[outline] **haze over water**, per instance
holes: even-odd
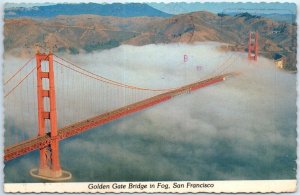
[[[60,142],[60,154],[61,166],[73,174],[72,181],[139,181],[162,180],[230,180],[253,179],[296,179],[296,75],[275,68],[273,61],[267,59],[260,56],[257,62],[249,62],[245,53],[222,52],[218,49],[219,43],[198,43],[193,45],[183,44],[132,46],[124,45],[117,48],[91,54],[65,55],[63,57],[79,64],[84,68],[111,79],[138,86],[152,88],[163,88],[176,87],[203,79],[219,73],[224,69],[223,73],[233,71],[241,73],[225,81],[196,91],[189,94],[182,95],[164,103],[115,121]],[[38,152],[33,152],[5,164],[5,182],[41,182],[29,176],[29,169],[38,166]],[[18,61],[12,57],[5,57],[4,67],[15,67]],[[75,106],[66,108],[72,114],[77,114],[79,109]],[[81,95],[88,90],[76,88]],[[188,55],[188,60],[184,62],[183,55]],[[89,113],[89,109],[79,111]],[[220,63],[225,63],[221,68]],[[98,106],[102,106],[100,101]]]

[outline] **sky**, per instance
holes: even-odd
[[[207,11],[215,13],[228,12],[237,12],[242,9],[251,12],[254,10],[259,13],[259,12],[264,13],[281,13],[288,14],[292,13],[295,14],[297,10],[296,4],[292,3],[240,3],[218,2],[208,2],[204,3],[198,2],[187,3],[183,2],[167,3],[159,3],[156,2],[147,4],[157,9],[167,13],[174,14],[179,14],[191,12],[196,11]],[[6,8],[17,7],[28,7],[39,6],[54,5],[54,3],[6,3],[5,6]]]
[[[40,6],[55,5],[55,3],[6,3],[5,6],[5,8],[21,7],[29,7]]]
[[[218,43],[204,42],[192,44],[164,44],[140,46],[123,45],[117,48],[88,54],[68,55],[61,54],[64,58],[68,59],[97,74],[119,81],[144,87],[161,88],[175,87],[200,80],[218,74],[234,71],[241,74],[228,79],[221,83],[204,88],[191,93],[182,95],[164,103],[88,131],[87,132],[60,142],[60,152],[61,166],[72,173],[74,182],[108,181],[191,180],[295,179],[296,172],[296,75],[276,69],[272,61],[260,56],[257,62],[248,62],[246,53],[220,51]],[[101,97],[105,94],[112,94],[109,102],[117,101],[113,105],[120,105],[127,101],[121,94],[116,97],[112,91],[98,94],[97,82],[92,80],[86,82],[84,86],[77,85],[78,80],[75,73],[65,73],[65,85],[69,85],[73,91],[68,94],[77,93],[68,97],[67,102],[58,102],[58,116],[66,109],[65,117],[72,118],[87,116],[93,112],[92,108],[78,103],[90,98],[94,101],[93,108],[103,108],[106,104]],[[6,182],[40,182],[29,175],[29,170],[38,166],[38,153],[34,152],[20,158],[7,162],[4,170]],[[26,59],[17,59],[11,56],[6,56],[4,66],[5,71],[18,68],[17,63]],[[25,100],[20,98],[13,101],[15,107],[26,110],[28,108],[15,105],[22,105]],[[14,120],[14,131],[18,131],[18,127],[22,126],[22,120]],[[61,95],[64,88],[58,86],[57,95]],[[188,62],[183,62],[183,55],[188,55]],[[56,69],[60,73],[66,70]],[[7,107],[6,112],[12,110]]]
[[[251,12],[262,13],[283,13],[288,14],[292,13],[295,14],[297,10],[296,4],[292,3],[237,3],[221,2],[215,3],[209,2],[203,3],[197,2],[192,3],[167,3],[169,4],[163,3],[148,3],[153,7],[162,11],[172,14],[178,14],[191,12],[196,11],[207,11],[215,13],[241,12],[240,10]]]

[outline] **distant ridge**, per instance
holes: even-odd
[[[134,45],[160,44],[177,43],[191,43],[205,41],[213,41],[232,44],[234,50],[241,48],[246,49],[249,31],[257,30],[259,34],[259,47],[266,57],[272,58],[274,53],[279,53],[287,56],[285,68],[289,70],[296,70],[296,61],[297,47],[296,43],[297,35],[297,25],[284,22],[279,22],[247,13],[243,13],[232,16],[215,14],[208,12],[202,11],[185,14],[176,15],[168,18],[158,17],[126,17],[102,16],[89,14],[73,15],[61,15],[50,19],[26,18],[19,18],[5,19],[4,32],[4,44],[5,52],[15,53],[17,55],[25,55],[33,51],[34,45],[40,45],[47,48],[51,48],[55,52],[67,52],[72,54],[76,54],[82,52],[90,52],[109,49],[125,44]]]
[[[154,8],[146,4],[138,3],[129,3],[125,4],[121,3],[103,4],[91,3],[81,3],[79,4],[60,4],[45,6],[38,6],[27,8],[22,7],[12,8],[8,8],[4,10],[5,14],[5,18],[29,17],[42,18],[50,18],[55,17],[59,15],[69,15],[90,14],[99,15],[103,16],[128,17],[139,17],[143,16],[158,17],[169,17],[173,15],[161,11]]]

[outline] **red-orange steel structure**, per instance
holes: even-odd
[[[56,105],[55,87],[54,80],[54,75],[53,54],[51,53],[47,54],[38,52],[36,55],[37,84],[38,115],[38,137],[42,137],[48,134],[50,141],[42,147],[39,147],[40,151],[40,165],[38,171],[38,175],[46,177],[54,178],[62,176],[62,172],[59,161],[59,142],[57,126]],[[46,98],[49,98],[50,110],[45,109]],[[48,131],[46,128],[46,120],[49,120],[50,126],[49,124],[50,129]],[[49,62],[43,65],[42,62]]]
[[[133,113],[166,101],[171,99],[176,96],[190,92],[222,81],[226,78],[235,75],[235,73],[229,73],[227,74],[219,75],[208,79],[199,81],[188,85],[183,86],[178,88],[132,104],[126,106],[94,117],[90,118],[68,126],[60,129],[59,128],[58,133],[55,128],[53,133],[47,133],[42,130],[42,132],[38,137],[15,144],[4,149],[4,157],[5,161],[8,161],[26,154],[34,150],[47,148],[50,145],[57,153],[51,156],[58,159],[51,164],[57,163],[54,168],[52,174],[56,175],[58,170],[60,169],[59,164],[58,157],[58,141],[62,140],[75,135],[81,133],[90,129],[117,119]],[[43,54],[38,58],[45,59],[52,61],[51,53],[49,56]],[[49,97],[52,98],[51,93],[51,88],[49,92]],[[55,111],[55,101],[52,110]],[[48,94],[48,92],[39,92],[41,93]],[[50,110],[50,120],[52,115]],[[44,155],[44,152],[41,152],[41,155]],[[48,114],[44,114],[42,115],[48,116]],[[46,74],[45,72],[40,74]],[[45,160],[42,157],[41,160]],[[46,120],[42,118],[41,120]],[[52,90],[54,91],[54,87]]]
[[[255,60],[256,62],[258,55],[258,32],[249,32],[248,45],[248,59],[251,60]]]

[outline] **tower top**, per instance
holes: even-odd
[[[248,45],[248,59],[251,60],[255,60],[256,62],[258,55],[258,32],[251,31],[249,32]]]

